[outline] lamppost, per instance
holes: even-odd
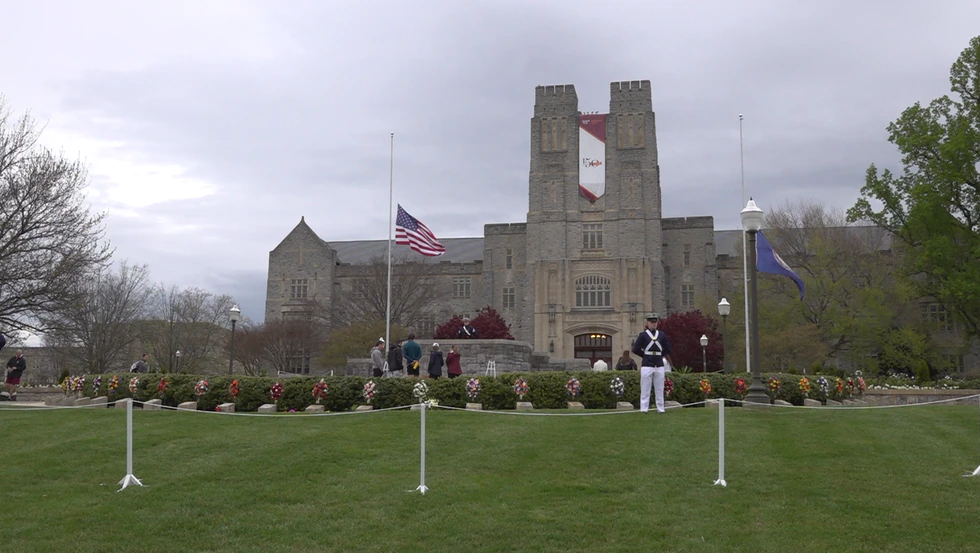
[[[182,353],[179,349],[175,352],[176,358],[176,372],[180,373],[179,372],[180,359],[182,355]]]
[[[230,356],[229,361],[229,375],[233,374],[234,346],[235,328],[240,316],[240,310],[236,304],[230,309],[229,316],[231,324]]]
[[[766,406],[770,406],[770,400],[761,381],[761,377],[759,365],[759,344],[757,266],[757,233],[761,228],[763,220],[763,212],[755,203],[751,197],[746,206],[741,212],[742,225],[748,238],[747,251],[747,262],[749,274],[749,279],[750,343],[750,360],[752,376],[752,381],[745,399],[746,404],[752,403]]]
[[[706,366],[706,347],[708,343],[708,338],[704,333],[700,338],[700,343],[702,347],[703,373],[707,373]]]
[[[718,311],[723,320],[723,371],[727,373],[730,372],[727,363],[727,316],[730,314],[731,306],[726,298],[722,298],[718,305]]]

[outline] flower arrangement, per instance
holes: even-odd
[[[217,412],[221,412],[222,410],[220,406],[221,405],[217,406],[216,405],[215,410]]]
[[[67,395],[70,389],[70,378],[72,377],[67,377],[61,382],[60,386],[63,390],[63,392]]]
[[[775,377],[771,377],[768,381],[767,386],[770,392],[775,394],[780,390],[781,386],[781,381]]]
[[[829,383],[825,377],[820,376],[817,381],[820,391],[825,394],[829,391]]]
[[[733,382],[734,386],[734,390],[738,395],[744,396],[748,391],[748,385],[744,378],[738,375]]]
[[[838,394],[842,394],[844,390],[844,382],[840,377],[836,378],[835,388]]]
[[[480,382],[478,378],[468,378],[466,386],[467,395],[471,401],[475,401],[480,393],[481,387]]]
[[[867,385],[863,377],[858,377],[857,382],[857,387],[858,391],[862,393],[867,389]]]
[[[413,396],[418,399],[420,403],[425,402],[427,398],[428,386],[425,382],[421,380],[415,384],[413,388]]]
[[[134,376],[130,379],[129,386],[128,386],[131,394],[135,395],[139,382],[139,378]]]
[[[566,385],[566,389],[569,395],[573,398],[577,397],[581,390],[580,381],[574,377],[569,379]]]
[[[521,377],[514,381],[513,389],[518,398],[523,401],[524,397],[528,395],[529,391],[529,387],[526,381],[523,377]]]
[[[664,396],[669,397],[674,391],[674,384],[670,378],[665,378],[664,385]]]
[[[101,387],[102,381],[102,380],[100,376],[96,376],[96,377],[93,381],[93,393],[98,393],[99,388]]]
[[[699,387],[701,392],[707,396],[711,393],[712,389],[710,382],[707,378],[702,378],[699,383]]]
[[[110,394],[114,394],[117,389],[118,389],[119,385],[119,379],[118,375],[113,375],[108,384],[108,390]]]
[[[62,383],[62,387],[66,394],[72,392],[76,392],[81,391],[84,384],[84,377],[68,376]]]
[[[209,389],[209,383],[206,379],[202,379],[197,382],[195,386],[195,396],[200,397],[207,393]]]
[[[624,383],[622,379],[618,376],[613,378],[610,384],[610,389],[613,394],[617,397],[622,397],[625,391],[624,387]]]
[[[235,379],[230,383],[230,394],[234,400],[239,394],[240,389],[240,385],[239,380]]]
[[[157,387],[157,391],[161,394],[161,397],[166,390],[169,386],[170,382],[168,377],[164,376],[160,380]]]
[[[362,394],[366,401],[370,404],[373,399],[375,392],[376,384],[371,380],[364,384]]]
[[[315,399],[316,404],[319,404],[321,400],[325,399],[327,395],[328,385],[322,377],[319,382],[315,384],[312,391],[312,395]]]
[[[279,382],[275,382],[270,389],[270,395],[273,401],[278,400],[282,396],[283,390],[282,386]]]
[[[811,385],[807,377],[803,376],[800,380],[798,384],[800,390],[803,396],[807,397],[811,390]]]
[[[848,377],[846,380],[846,387],[848,392],[852,394],[854,394],[853,393],[855,389],[855,383],[853,379],[854,378]]]

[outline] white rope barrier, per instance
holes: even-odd
[[[829,406],[825,405],[819,406],[807,406],[771,404],[767,407],[786,409],[796,409],[837,410],[863,410],[886,409],[910,407],[933,405],[948,403],[962,402],[969,399],[980,398],[980,394],[976,395],[964,396],[955,398],[925,402],[889,405],[859,405]],[[752,402],[747,402],[743,400],[727,399],[726,401],[743,404],[743,406],[747,403],[753,406],[759,405]]]

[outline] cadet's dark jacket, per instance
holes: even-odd
[[[404,370],[402,348],[396,344],[395,344],[390,347],[387,358],[389,371],[400,371]]]
[[[669,342],[665,333],[661,331],[647,329],[639,334],[634,343],[632,353],[643,358],[641,366],[652,367],[660,367],[664,366],[664,357],[671,353]],[[650,339],[652,335],[655,340]]]
[[[430,377],[442,377],[442,369],[444,362],[443,352],[439,350],[433,350],[430,355],[428,367],[428,373]]]

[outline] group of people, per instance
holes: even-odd
[[[387,360],[387,370],[391,376],[398,377],[404,376],[403,371],[407,371],[407,376],[421,377],[422,348],[416,341],[415,333],[410,333],[403,347],[401,339],[396,339],[388,348],[385,356],[385,340],[380,337],[371,352],[372,375],[376,377],[385,377],[385,364]],[[455,378],[463,374],[460,361],[461,354],[457,346],[451,346],[448,354],[444,356],[438,342],[434,342],[431,347],[426,370],[426,377],[436,379],[442,377],[444,366],[449,379]],[[473,327],[469,318],[463,318],[463,324],[457,332],[458,339],[477,339],[478,331]]]

